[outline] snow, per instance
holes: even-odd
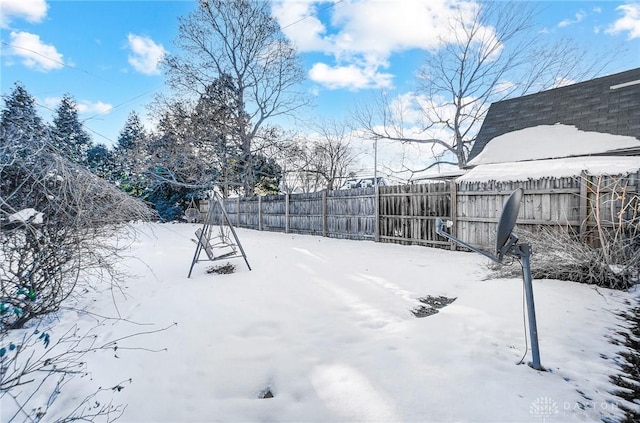
[[[578,130],[575,126],[559,124],[553,125],[542,125],[511,132],[494,138],[485,146],[481,153],[468,163],[471,167],[486,164],[569,157],[605,153],[621,149],[634,148],[640,147],[640,140],[633,137]]]
[[[43,224],[43,213],[36,210],[32,208],[27,208],[17,212],[13,214],[8,217],[9,222],[18,222],[36,224]]]
[[[122,391],[113,393],[114,403],[128,403],[120,422],[393,422],[600,421],[602,417],[621,416],[609,377],[616,372],[616,354],[623,348],[609,343],[622,322],[615,316],[639,295],[554,280],[534,280],[541,360],[545,373],[517,363],[526,351],[523,321],[522,281],[518,279],[487,279],[486,259],[479,255],[438,249],[236,229],[253,270],[249,271],[241,259],[233,259],[237,271],[229,275],[206,274],[207,267],[226,262],[198,262],[190,279],[186,278],[193,255],[196,224],[154,224],[137,226],[143,232],[122,266],[133,275],[123,292],[107,290],[82,297],[94,315],[70,310],[60,313],[53,336],[73,324],[87,327],[95,323],[95,315],[116,315],[112,295],[125,322],[104,324],[99,342],[177,324],[165,331],[120,341],[118,351],[101,351],[87,356],[88,378],[77,378],[64,387],[55,411],[62,412],[98,386],[111,386],[131,378]],[[410,312],[426,294],[457,299],[432,317],[416,318]],[[259,398],[269,389],[274,398]]]
[[[577,157],[558,159],[503,163],[488,164],[475,167],[462,176],[455,180],[459,182],[486,181],[492,180],[499,181],[526,181],[530,179],[536,179],[552,177],[557,178],[579,176],[583,170],[590,174],[599,175],[624,175],[637,172],[640,168],[640,156],[621,157],[613,156],[592,156],[590,157]]]

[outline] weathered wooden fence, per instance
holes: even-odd
[[[261,230],[318,235],[329,237],[432,246],[444,248],[456,248],[451,242],[444,240],[435,233],[435,218],[453,221],[452,234],[473,245],[489,249],[494,246],[496,225],[506,199],[517,188],[523,188],[525,192],[517,222],[517,228],[534,228],[540,225],[562,227],[575,233],[590,237],[598,224],[602,227],[612,226],[623,220],[628,222],[638,220],[640,213],[639,195],[640,172],[627,176],[591,176],[584,173],[580,176],[565,178],[545,178],[520,182],[467,182],[441,181],[427,184],[364,188],[301,194],[225,199],[224,206],[233,224],[239,227]],[[202,211],[206,213],[206,204],[201,204]]]
[[[239,227],[263,230],[326,236],[330,237],[362,240],[367,239],[374,240],[376,232],[376,190],[372,187],[348,190],[326,191],[313,193],[225,199],[224,206],[233,224]],[[206,212],[207,203],[201,202],[201,211]]]
[[[626,224],[636,224],[640,215],[638,191],[640,172],[624,176],[600,175],[590,175],[584,172],[580,176],[561,178],[544,178],[520,182],[461,182],[457,184],[456,201],[457,214],[455,227],[456,235],[470,244],[487,248],[494,247],[497,223],[504,204],[512,191],[520,187],[525,190],[517,221],[517,227],[532,230],[540,226],[550,226],[566,230],[579,235],[589,242],[596,242],[598,230],[619,228]]]
[[[518,228],[530,228],[540,225],[558,225],[571,228],[578,231],[581,224],[581,205],[580,198],[582,183],[582,178],[547,178],[522,182],[462,182],[458,184],[456,200],[457,204],[456,236],[473,245],[486,248],[495,247],[496,227],[505,202],[513,191],[518,188],[524,188],[524,194],[517,221]]]
[[[418,244],[451,247],[451,243],[438,236],[435,232],[435,220],[439,218],[446,220],[451,220],[455,193],[455,184],[451,182],[436,182],[427,184],[380,187],[377,200],[379,211],[379,241],[406,244]]]

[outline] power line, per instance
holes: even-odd
[[[291,23],[281,27],[281,31],[292,26],[308,18],[313,17],[316,15],[314,14],[309,14]],[[317,11],[317,13],[320,13],[330,9],[334,7],[338,4],[344,1],[345,0],[339,0]]]
[[[132,102],[137,99],[158,91],[158,89],[152,89],[144,92],[126,100],[110,108],[109,111],[110,112]],[[102,114],[98,113],[83,119],[83,122],[94,119]]]
[[[83,121],[80,121],[81,126],[85,129],[93,133],[98,136],[103,138],[113,143],[115,142],[108,137],[90,128],[83,123]],[[45,105],[40,103],[36,100],[36,105],[37,105],[42,108],[54,113],[57,111]]]
[[[13,44],[8,43],[2,40],[2,44],[6,46],[11,48],[24,50],[56,63],[62,66],[70,68],[75,70],[89,75],[102,80],[106,82],[112,82],[98,75],[83,69],[79,68],[75,66],[69,65],[56,59],[49,57],[35,50],[21,46]]]

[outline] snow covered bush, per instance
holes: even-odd
[[[115,277],[114,263],[123,246],[113,242],[114,236],[123,234],[122,226],[132,220],[147,219],[153,216],[147,207],[85,169],[57,155],[45,142],[40,150],[29,152],[28,159],[15,160],[0,167],[0,223],[0,253],[5,263],[0,271],[0,329],[20,328],[31,319],[57,310],[61,302],[70,296],[79,282],[86,283],[98,272]],[[3,143],[4,154],[12,145]]]

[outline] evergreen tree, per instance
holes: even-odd
[[[104,179],[111,180],[115,171],[115,165],[112,152],[103,144],[97,144],[90,148],[87,153],[87,165],[92,172]]]
[[[150,190],[149,181],[146,175],[148,168],[147,152],[149,139],[148,135],[137,113],[133,110],[129,115],[118,137],[117,144],[113,153],[113,163],[114,169],[112,175],[112,180],[123,190],[131,195],[141,198],[146,198]]]
[[[12,92],[4,98],[5,105],[0,116],[0,146],[5,147],[8,142],[19,144],[23,149],[38,148],[44,146],[46,138],[46,128],[41,119],[38,115],[35,108],[35,99],[30,95],[22,84],[17,81]]]
[[[77,104],[71,95],[65,94],[61,100],[60,104],[56,110],[53,122],[52,135],[54,145],[61,153],[72,161],[79,164],[88,165],[88,152],[92,145],[91,137],[83,128],[78,116]]]
[[[149,146],[150,169],[154,182],[153,189],[149,196],[149,201],[153,202],[161,218],[166,221],[179,219],[183,216],[184,210],[192,199],[198,198],[202,188],[197,187],[206,184],[207,176],[210,172],[207,154],[198,147],[194,131],[194,125],[191,112],[187,106],[179,101],[169,105],[160,117],[158,125],[158,132],[152,136]]]
[[[131,151],[143,145],[147,137],[145,129],[138,115],[134,110],[128,116],[123,128],[119,135],[117,142],[116,150],[125,151]]]
[[[273,158],[267,157],[261,154],[253,154],[252,159],[255,191],[256,194],[265,195],[277,194],[279,191],[279,187],[283,172],[282,168]]]
[[[27,169],[37,169],[41,167],[37,158],[50,147],[47,130],[41,119],[36,112],[35,105],[35,100],[20,83],[16,83],[12,92],[3,98],[5,103],[0,116],[0,209],[7,205],[11,195],[13,204],[23,204],[23,200],[28,196],[31,190],[22,188],[28,175]],[[31,207],[35,206],[31,201]],[[4,210],[0,210],[0,216]]]

